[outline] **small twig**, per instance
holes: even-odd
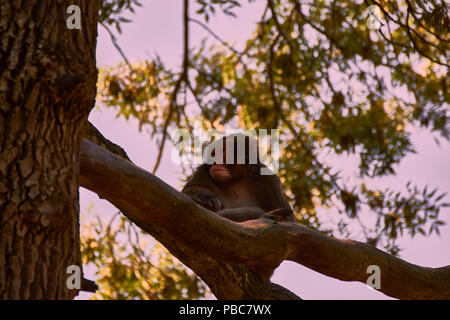
[[[275,8],[273,4],[273,0],[268,0],[268,6],[271,12],[272,16],[271,18],[272,18],[278,31],[285,40],[286,40],[287,44],[288,45],[292,55],[293,52],[294,54],[294,48],[291,42],[291,38],[287,36],[278,20]]]
[[[174,91],[172,93],[169,105],[169,111],[164,125],[162,138],[158,153],[157,159],[154,167],[152,173],[154,174],[159,167],[164,149],[165,143],[167,139],[167,132],[174,109],[178,92],[181,86],[182,82],[187,82],[188,77],[189,59],[189,0],[184,0],[184,10],[183,14],[184,28],[184,48],[183,69],[182,73],[177,81],[175,85]]]
[[[194,97],[195,100],[204,115],[206,112],[207,111],[203,108],[202,103],[200,99],[195,91],[192,86],[190,82],[191,81],[187,81],[187,85],[190,91]]]
[[[398,25],[406,29],[409,37],[411,39],[414,48],[419,54],[433,62],[445,66],[450,67],[450,65],[442,62],[438,60],[432,58],[428,55],[423,52],[423,50],[419,49],[411,33],[413,33],[420,39],[425,43],[434,47],[438,47],[435,44],[431,43],[422,36],[415,30],[409,26],[409,18],[410,10],[407,10],[407,14],[406,23],[403,23],[400,19],[398,20],[394,19],[383,7],[380,3],[375,0],[372,0],[380,9],[385,17],[393,22]],[[364,0],[367,5],[371,5],[368,0]]]
[[[109,34],[112,42],[115,47],[118,51],[122,58],[131,70],[132,70],[132,67],[128,59],[125,54],[121,48],[118,44],[117,39],[110,29],[103,23],[100,23],[107,31]]]
[[[440,41],[450,43],[450,40],[440,37],[439,35],[432,31],[424,25],[422,23],[419,18],[414,14],[417,13],[418,13],[413,7],[410,1],[409,0],[405,0],[408,6],[408,10],[412,11],[411,12],[411,14],[414,18],[418,25],[438,39]]]
[[[203,23],[195,19],[189,18],[189,21],[193,22],[200,26],[205,30],[218,41],[228,48],[231,51],[238,55],[241,55],[241,52],[240,52],[227,43],[226,41],[221,38],[213,31],[207,26]]]
[[[406,26],[408,35],[411,40],[413,44],[414,49],[420,54],[431,61],[443,66],[449,67],[450,69],[450,64],[447,64],[436,59],[434,59],[428,55],[421,49],[418,46],[412,34],[411,29],[409,26],[409,20],[410,12],[408,9],[407,13],[406,22]]]

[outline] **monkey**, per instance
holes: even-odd
[[[199,166],[182,190],[183,193],[187,195],[198,204],[216,213],[220,216],[235,222],[242,222],[266,216],[274,220],[283,221],[295,221],[294,213],[282,191],[280,179],[274,174],[270,175],[261,175],[261,169],[267,167],[260,162],[256,139],[243,134],[232,134],[210,144],[207,148],[212,157],[208,159],[210,163],[205,163]],[[245,142],[245,148],[238,149],[242,146],[242,136]]]

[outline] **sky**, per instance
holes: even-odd
[[[179,68],[182,60],[182,1],[142,0],[143,8],[137,8],[136,14],[131,16],[133,23],[123,24],[123,33],[118,36],[118,41],[128,58],[132,61],[141,60],[159,55],[165,64],[173,68]],[[412,139],[417,152],[404,158],[396,170],[396,176],[385,177],[374,182],[378,186],[402,190],[407,181],[411,180],[421,186],[439,187],[440,192],[450,192],[450,143],[441,139],[441,145],[436,144],[431,134],[423,130],[415,130]],[[275,272],[271,280],[287,288],[304,299],[391,299],[382,293],[368,288],[365,284],[354,282],[345,282],[325,276],[292,262],[284,262]],[[151,171],[156,160],[157,147],[147,133],[138,131],[137,122],[117,118],[112,108],[96,107],[91,113],[89,119],[107,138],[123,147],[135,164],[143,168]],[[440,229],[441,236],[433,235],[429,237],[416,236],[413,240],[405,236],[398,241],[402,249],[400,257],[409,262],[423,266],[436,267],[450,265],[450,207],[440,212],[440,218],[448,223]],[[255,24],[261,16],[265,0],[250,4],[243,0],[243,7],[235,10],[238,18],[232,18],[221,15],[211,17],[208,27],[226,41],[241,49],[254,30]],[[113,66],[121,61],[121,57],[113,45],[107,32],[99,25],[99,32],[97,52],[97,63],[98,67]],[[175,188],[181,190],[181,169],[170,161],[170,147],[167,147],[156,176]],[[93,204],[93,211],[106,215],[118,211],[105,200],[100,200],[97,195],[81,187],[80,192],[81,212],[85,214],[88,208]],[[208,36],[208,44],[217,43],[200,27],[191,22],[190,39],[193,46],[198,45],[201,40]],[[355,172],[357,165],[355,161],[342,160],[333,163],[335,168],[347,173]],[[86,269],[87,278],[96,279],[92,269]],[[90,294],[82,293],[77,299],[88,299]],[[191,9],[193,18],[203,21],[201,17],[195,17]],[[333,213],[328,211],[332,222]]]

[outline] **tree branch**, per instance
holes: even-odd
[[[213,31],[207,26],[203,23],[195,19],[191,18],[188,20],[194,23],[195,23],[201,27],[206,31],[218,41],[234,53],[238,55],[239,55],[243,54],[234,48],[221,38]]]
[[[104,27],[109,34],[112,42],[114,46],[130,69],[130,70],[134,70],[133,69],[127,57],[122,49],[118,43],[117,39],[110,29],[109,29],[107,25],[101,22],[100,25]]]
[[[422,56],[428,59],[432,62],[436,63],[443,66],[450,67],[450,65],[444,62],[440,62],[439,58],[434,59],[434,58],[427,54],[421,49],[417,45],[412,34],[413,33],[423,42],[428,45],[430,45],[440,50],[439,46],[436,45],[428,41],[422,36],[421,36],[419,32],[409,26],[409,15],[410,11],[408,5],[407,15],[405,23],[401,22],[401,19],[398,15],[398,20],[394,19],[384,8],[381,3],[377,2],[376,0],[372,0],[380,9],[385,17],[386,17],[386,23],[390,23],[387,20],[390,20],[396,24],[406,29],[408,36],[413,44],[413,48]],[[370,5],[368,1],[364,0],[367,5]]]
[[[378,265],[381,270],[381,292],[400,299],[450,299],[450,266],[439,268],[428,268],[414,265],[392,256],[370,245],[355,241],[334,239],[294,223],[274,221],[266,218],[237,223],[225,219],[198,205],[187,196],[175,190],[153,175],[84,139],[80,151],[80,179],[81,185],[95,192],[101,197],[108,200],[125,213],[130,220],[152,235],[206,282],[219,299],[227,298],[232,299],[250,298],[269,299],[292,299],[297,297],[287,290],[266,281],[259,280],[244,270],[266,266],[276,267],[284,260],[291,260],[328,276],[347,281],[357,281],[365,283],[369,275],[365,273],[369,265]],[[243,271],[249,278],[241,278]],[[239,282],[235,279],[246,279]]]
[[[177,211],[179,215],[184,216],[187,211],[179,206],[188,201],[190,206],[199,208],[217,218],[215,214],[196,205],[186,195],[179,193],[150,173],[135,166],[130,162],[121,160],[121,153],[115,155],[110,152],[86,139],[83,139],[80,154],[80,185],[97,193],[100,198],[108,199],[112,203],[130,220],[161,243],[176,257],[191,269],[208,285],[215,296],[219,299],[240,299],[261,300],[274,299],[291,300],[300,298],[288,290],[269,281],[263,280],[250,271],[251,268],[260,268],[261,264],[248,267],[243,265],[238,261],[225,261],[215,260],[205,253],[197,244],[201,245],[202,234],[196,231],[195,223],[196,217],[188,223],[193,228],[188,231],[198,235],[199,239],[192,241],[183,237],[186,231],[181,227],[184,223],[182,217],[168,213]],[[129,198],[129,194],[135,188],[145,191],[147,199]],[[148,183],[161,190],[163,194],[168,191],[172,195],[167,198],[155,193],[149,198],[147,192],[152,193],[154,189],[149,189]],[[155,207],[159,208],[157,220],[149,219],[148,210]],[[122,174],[109,177],[115,182],[108,186],[111,181],[103,177],[103,173],[110,173],[116,170]],[[135,170],[133,183],[127,179],[123,180],[123,174],[128,175],[128,169]],[[214,241],[217,243],[223,241],[224,235],[219,234]],[[202,225],[201,230],[208,229],[208,225]],[[164,226],[168,224],[173,227],[169,230]],[[139,176],[145,172],[146,178]],[[137,206],[129,205],[129,200]],[[230,246],[228,252],[232,251],[234,247]],[[269,267],[274,269],[278,264]],[[143,184],[136,185],[140,180]],[[125,165],[123,170],[118,168]],[[172,204],[176,207],[169,208]],[[125,187],[130,183],[129,187]]]
[[[167,117],[164,124],[162,135],[161,144],[158,153],[156,162],[153,169],[154,174],[159,167],[162,156],[167,138],[168,129],[176,103],[177,95],[182,83],[187,81],[188,77],[189,59],[189,0],[184,0],[183,11],[184,50],[183,51],[183,69],[181,74],[174,87],[169,104],[169,109]]]
[[[124,149],[118,145],[112,142],[103,136],[101,132],[91,123],[87,120],[84,136],[86,138],[92,142],[102,147],[116,155],[125,160],[131,161]]]

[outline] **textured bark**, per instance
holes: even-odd
[[[91,142],[84,140],[80,152],[80,179],[81,185],[95,192],[115,205],[131,220],[144,230],[150,233],[207,283],[218,299],[289,299],[298,298],[286,289],[255,277],[248,269],[270,266],[275,268],[284,260],[291,260],[326,275],[345,281],[358,281],[365,284],[369,276],[366,272],[368,265],[378,265],[381,270],[381,286],[380,291],[392,297],[403,299],[450,299],[450,266],[439,268],[428,268],[415,265],[392,256],[370,245],[356,241],[336,239],[291,222],[279,222],[266,218],[237,223],[227,220],[196,204],[185,195],[178,192],[153,175],[116,156]]]
[[[0,6],[0,299],[71,299],[77,294],[78,290],[68,290],[66,283],[67,277],[66,268],[71,265],[80,265],[79,230],[78,160],[79,146],[84,124],[90,110],[94,106],[97,74],[95,58],[99,1],[87,0],[58,1],[54,0],[1,0]],[[73,4],[80,5],[82,15],[81,30],[70,30],[66,27],[67,7]]]
[[[131,161],[127,154],[123,148],[115,144],[103,136],[99,130],[93,125],[88,121],[87,121],[85,129],[84,137],[89,140],[98,145],[106,149],[125,160]]]

